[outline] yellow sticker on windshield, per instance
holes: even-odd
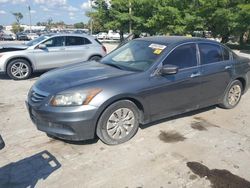
[[[159,55],[162,51],[162,49],[155,49],[153,53]]]

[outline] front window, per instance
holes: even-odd
[[[55,37],[51,38],[44,42],[42,43],[44,44],[48,47],[60,47],[65,45],[65,37],[63,36],[59,36],[61,37]]]
[[[101,60],[101,63],[108,64],[108,65],[116,67],[123,70],[136,71],[144,71],[151,67],[153,65],[163,52],[163,51],[166,47],[167,46],[161,44],[157,44],[153,42],[147,41],[136,40],[128,43],[123,46],[112,52]]]
[[[37,38],[26,43],[27,46],[32,46],[37,44],[44,40],[49,38],[49,36],[42,35],[44,36],[41,36]]]
[[[171,52],[164,61],[163,64],[166,64],[175,65],[179,67],[179,69],[190,68],[188,67],[193,67],[197,66],[196,46],[194,43],[193,43],[191,44],[186,44],[179,47],[178,47]]]

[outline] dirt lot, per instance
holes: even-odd
[[[40,77],[37,73],[33,78],[23,81],[13,81],[4,76],[0,76],[0,132],[6,141],[6,146],[0,153],[0,187],[83,187],[124,187],[132,188],[139,187],[179,187],[214,187],[231,185],[233,187],[250,187],[250,132],[250,91],[244,95],[240,104],[234,110],[225,110],[215,107],[204,109],[142,127],[131,141],[117,146],[107,146],[99,140],[71,143],[51,139],[41,132],[37,130],[30,120],[24,103],[29,89],[34,82]],[[114,46],[107,45],[109,50]]]

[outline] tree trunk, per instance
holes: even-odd
[[[222,36],[222,38],[221,42],[223,43],[227,43],[229,40],[229,34],[225,34],[227,35]]]
[[[240,46],[242,46],[244,45],[244,33],[241,33],[240,38],[240,42],[239,40]]]
[[[123,34],[124,34],[122,30],[121,29],[119,33],[120,35],[120,42],[123,42],[124,40]]]

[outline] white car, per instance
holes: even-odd
[[[28,42],[24,45],[0,45],[0,73],[7,73],[10,78],[17,80],[27,79],[33,72],[42,70],[46,70],[63,66],[75,63],[82,62],[89,60],[93,60],[97,61],[101,59],[106,53],[106,48],[95,38],[91,36],[84,34],[52,34],[50,35],[44,35]]]
[[[28,33],[27,36],[29,40],[33,40],[39,37],[36,33]]]
[[[107,39],[108,38],[108,34],[105,32],[101,32],[97,34],[97,38],[100,39]]]
[[[112,40],[120,40],[120,34],[116,32],[113,32],[111,29],[108,34],[108,38]]]

